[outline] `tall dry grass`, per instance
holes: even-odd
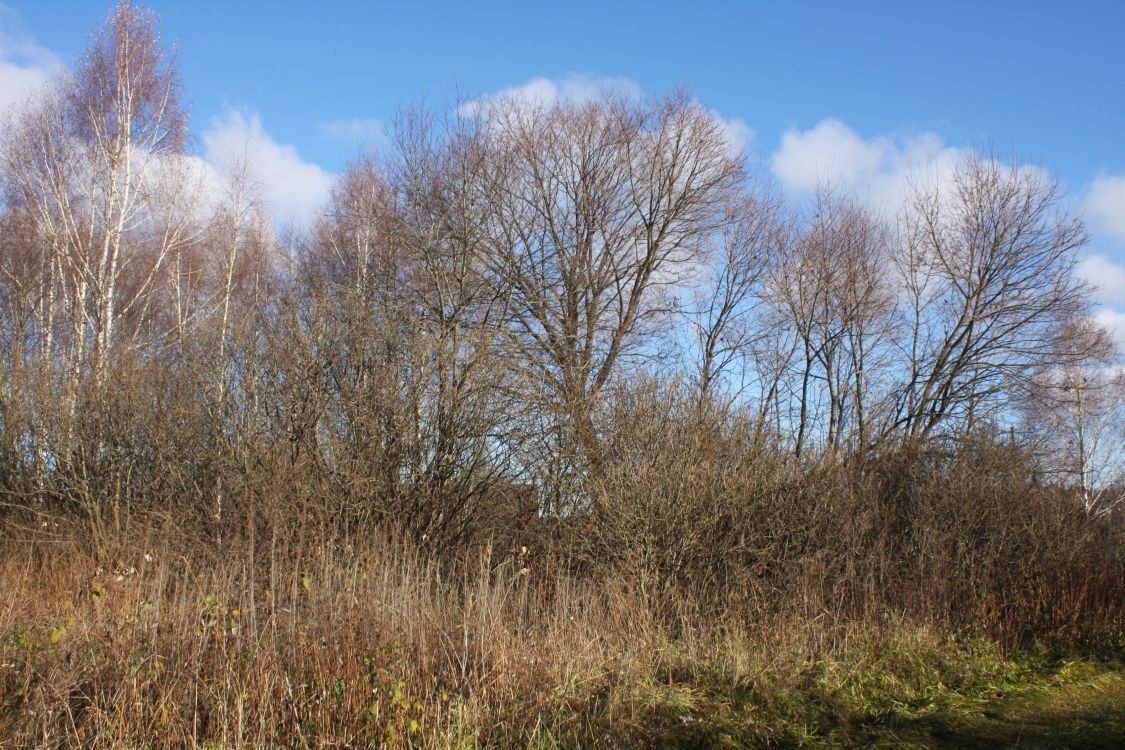
[[[886,659],[859,655],[880,653],[907,632],[905,675],[918,671],[919,660],[948,650],[943,627],[874,615],[858,618],[815,605],[814,582],[791,591],[791,607],[753,607],[732,592],[725,608],[705,608],[687,592],[652,594],[630,577],[574,576],[530,550],[486,551],[456,567],[438,565],[433,551],[396,538],[334,538],[314,533],[295,538],[205,546],[173,526],[139,522],[95,547],[74,527],[49,523],[35,535],[6,539],[0,552],[0,734],[11,747],[462,747],[643,746],[694,727],[696,712],[731,712],[724,696],[735,695],[758,706],[740,730],[762,742],[792,733],[806,710],[786,690],[816,693],[859,677],[823,667],[823,659],[851,654],[869,667]]]
[[[404,543],[386,540],[361,545],[313,538],[285,548],[205,550],[164,531],[139,527],[114,542],[113,566],[106,565],[67,533],[7,545],[0,561],[0,631],[3,637],[1,734],[19,746],[183,747],[188,746],[444,746],[535,735],[544,708],[588,701],[609,678],[649,672],[672,649],[686,658],[718,647],[724,635],[684,623],[677,638],[625,587],[544,576],[519,554],[501,559],[483,554],[474,569],[452,578]]]

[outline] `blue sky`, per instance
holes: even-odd
[[[733,125],[755,157],[794,195],[822,177],[852,185],[878,199],[892,199],[909,169],[946,163],[963,147],[984,146],[1050,170],[1066,183],[1070,205],[1086,214],[1094,238],[1084,272],[1104,285],[1102,319],[1125,324],[1125,0],[1077,0],[1070,2],[563,2],[238,2],[153,0],[165,39],[178,42],[180,67],[202,156],[212,158],[235,142],[252,142],[259,147],[262,175],[275,178],[274,202],[283,218],[307,215],[351,154],[372,141],[400,106],[421,98],[437,105],[460,89],[469,97],[525,85],[563,96],[604,84],[652,94],[683,84]],[[111,8],[109,1],[0,0],[0,104],[59,64],[70,63]]]

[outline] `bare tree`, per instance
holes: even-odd
[[[789,360],[796,383],[793,390],[795,400],[794,451],[799,459],[807,441],[815,431],[830,451],[835,451],[851,436],[859,447],[867,441],[869,396],[879,350],[887,335],[893,293],[883,277],[882,264],[886,256],[886,236],[882,224],[855,200],[824,187],[817,191],[813,217],[794,240],[775,257],[769,286],[777,316],[794,337],[794,355]]]
[[[153,14],[122,1],[71,73],[53,85],[10,126],[3,146],[5,195],[9,204],[28,212],[45,255],[47,273],[42,322],[44,347],[54,349],[57,320],[65,323],[67,356],[74,379],[88,366],[98,382],[104,379],[115,346],[122,338],[135,344],[167,259],[194,237],[194,181],[183,158],[187,122],[179,102],[179,81],[173,64],[162,49]],[[128,321],[132,329],[123,334],[120,327]]]
[[[273,244],[273,234],[268,213],[261,195],[262,188],[253,172],[247,156],[243,154],[230,165],[222,196],[208,227],[206,267],[210,270],[211,281],[208,307],[217,315],[217,360],[221,366],[225,362],[232,324],[232,317],[238,310],[239,298],[249,296],[247,292],[256,286],[270,261],[269,249]],[[223,395],[225,380],[219,371],[215,378],[215,387],[221,400]]]
[[[408,364],[415,328],[416,311],[408,300],[412,271],[395,237],[400,233],[392,190],[384,174],[372,159],[364,158],[351,165],[333,191],[327,213],[300,254],[300,277],[292,314],[299,317],[290,325],[306,333],[294,356],[308,360],[303,369],[312,374],[323,370],[330,399],[327,433],[333,453],[327,459],[341,477],[348,495],[394,497],[403,479],[406,456],[414,431],[408,428],[409,410],[405,407],[417,394]]]
[[[1086,311],[1089,289],[1073,274],[1078,252],[1087,241],[1083,224],[1060,209],[1060,186],[1040,170],[1004,164],[978,153],[960,163],[948,185],[918,186],[904,223],[903,245],[895,260],[905,287],[901,304],[906,332],[901,348],[908,364],[883,434],[901,433],[914,438],[966,430],[998,413],[1043,365],[1078,363],[1091,353],[1057,346],[1059,329]]]
[[[598,397],[623,362],[647,343],[641,334],[672,308],[666,292],[684,277],[709,236],[722,227],[730,194],[744,179],[741,159],[732,155],[723,128],[709,111],[681,94],[643,106],[606,95],[587,103],[561,102],[545,107],[512,98],[493,102],[483,110],[493,170],[485,191],[493,209],[489,218],[491,268],[510,287],[513,360],[523,368],[533,397],[564,417],[587,458],[597,462],[598,438],[593,416]]]
[[[323,326],[330,332],[311,354],[327,374],[327,404],[322,426],[324,459],[350,491],[381,511],[390,512],[419,536],[451,541],[475,533],[476,511],[499,484],[510,483],[514,474],[507,438],[518,422],[501,344],[508,318],[509,287],[489,269],[486,236],[487,204],[479,199],[487,157],[474,122],[455,118],[440,124],[430,113],[410,109],[400,119],[389,156],[380,162],[368,155],[352,165],[333,194],[330,209],[302,256],[310,328]]]
[[[696,305],[689,318],[698,351],[697,382],[701,401],[710,397],[737,362],[745,360],[764,333],[756,324],[757,307],[762,295],[762,283],[771,264],[788,241],[789,228],[781,215],[781,197],[767,185],[757,185],[752,193],[733,197],[719,233],[721,243],[715,258],[709,259],[706,283],[696,294]],[[745,383],[741,383],[733,395],[737,398]]]
[[[400,219],[397,238],[414,271],[410,302],[418,311],[417,331],[422,337],[417,375],[425,384],[420,402],[415,403],[411,420],[418,439],[416,446],[417,485],[426,489],[413,497],[415,514],[424,517],[426,534],[445,539],[463,538],[479,520],[475,512],[499,485],[510,482],[516,470],[510,463],[510,437],[520,414],[510,395],[507,367],[497,365],[503,354],[501,339],[509,314],[510,286],[488,269],[487,207],[478,190],[489,166],[479,122],[454,116],[438,122],[434,116],[415,108],[402,114],[394,140],[396,148],[393,179]]]
[[[1115,349],[1106,331],[1092,319],[1081,319],[1068,324],[1061,333],[1059,348],[1074,350],[1089,357],[1062,365],[1045,367],[1033,377],[1022,402],[1025,429],[1049,470],[1077,488],[1086,513],[1090,516],[1108,512],[1121,503],[1120,485],[1125,469],[1125,373],[1116,362]]]
[[[0,152],[0,180],[7,211],[22,222],[30,263],[20,283],[26,291],[36,286],[30,333],[24,340],[37,351],[39,391],[25,452],[36,455],[41,480],[48,468],[71,483],[59,493],[97,515],[106,496],[112,495],[118,510],[130,469],[125,460],[116,465],[121,474],[93,469],[125,447],[112,445],[113,409],[125,403],[106,392],[113,370],[123,366],[123,358],[167,338],[163,305],[170,260],[195,243],[200,227],[195,205],[202,176],[186,156],[186,119],[179,100],[180,87],[174,63],[162,47],[153,13],[121,1],[74,67],[27,104],[5,127]]]

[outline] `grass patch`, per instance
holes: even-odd
[[[747,748],[759,747],[828,748],[1062,747],[1117,748],[1125,741],[1125,673],[1122,644],[1109,642],[1064,651],[1041,648],[1005,654],[987,641],[936,637],[924,630],[898,625],[839,653],[808,660],[763,662],[743,672],[728,670],[721,657],[710,663],[663,665],[667,679],[610,681],[591,700],[570,702],[578,710],[556,713],[548,728],[526,738],[527,747]]]

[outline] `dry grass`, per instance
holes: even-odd
[[[92,555],[73,528],[5,544],[0,559],[0,735],[13,747],[403,747],[706,746],[724,736],[749,744],[826,737],[855,721],[883,720],[905,701],[932,701],[943,689],[985,689],[1018,673],[994,648],[975,641],[954,648],[941,631],[894,621],[837,623],[827,614],[754,621],[735,612],[703,615],[687,601],[654,603],[623,582],[577,581],[520,554],[484,555],[463,574],[450,575],[429,561],[425,553],[393,539],[358,544],[307,536],[299,542],[209,550],[176,532],[141,525],[109,542],[110,559]]]
[[[0,631],[3,635],[3,723],[17,744],[52,746],[97,741],[104,746],[261,746],[298,744],[351,747],[386,741],[390,747],[464,732],[470,738],[535,730],[518,724],[548,705],[583,699],[606,676],[646,671],[655,655],[672,647],[668,634],[626,590],[565,580],[535,580],[517,557],[498,562],[483,556],[477,571],[451,579],[401,545],[389,542],[363,548],[313,540],[288,550],[227,550],[221,560],[197,551],[186,555],[164,535],[154,533],[146,539],[123,539],[111,569],[66,539],[8,546],[0,572]],[[689,638],[675,647],[714,648]]]

